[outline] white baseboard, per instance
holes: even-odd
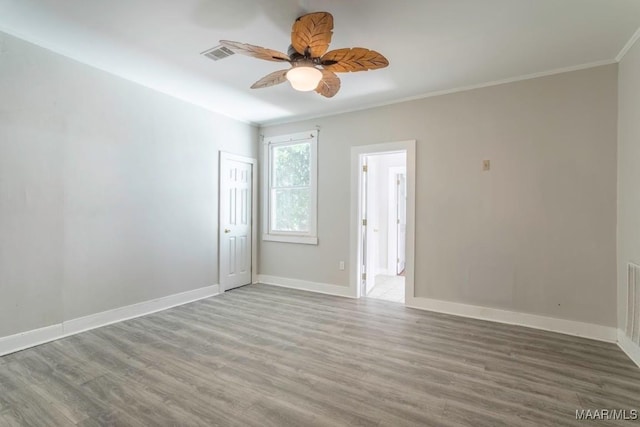
[[[349,286],[344,286],[314,282],[288,278],[265,275],[258,275],[258,281],[259,283],[294,289],[310,291],[325,294],[351,298],[355,298],[353,291]]]
[[[219,285],[213,285],[207,287],[155,299],[78,318],[63,322],[64,330],[65,334],[70,335],[79,333],[100,327],[149,314],[192,302],[219,294]]]
[[[498,309],[439,300],[415,297],[407,297],[406,307],[408,307],[443,313],[465,317],[502,323],[522,326],[602,341],[616,343],[618,339],[616,328],[582,322]]]
[[[640,347],[630,340],[622,330],[618,329],[618,345],[629,357],[639,368],[640,366]]]
[[[62,322],[58,324],[5,337],[0,337],[0,356],[12,353],[72,335],[100,327],[153,313],[213,296],[219,295],[219,284],[155,299],[90,315],[83,317]]]
[[[0,338],[0,356],[16,352],[28,348],[52,341],[64,336],[63,325],[61,324],[56,324],[54,325],[28,331],[5,337]]]

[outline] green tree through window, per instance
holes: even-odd
[[[265,183],[263,196],[264,227],[263,240],[303,244],[318,244],[317,229],[317,173],[318,133],[317,129],[265,138],[264,157],[266,166],[263,170],[263,179]]]
[[[302,143],[278,146],[273,147],[272,151],[271,178],[272,182],[271,189],[271,227],[272,231],[296,232],[310,232],[310,226],[311,166],[310,168],[311,146],[309,142]]]

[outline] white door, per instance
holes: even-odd
[[[396,274],[400,274],[405,270],[406,258],[405,250],[406,244],[406,174],[398,174],[397,177],[396,206],[397,218],[396,222],[397,224],[397,257]]]
[[[251,160],[239,157],[220,152],[220,165],[219,240],[220,285],[223,291],[250,284],[252,280],[252,202],[253,164]]]

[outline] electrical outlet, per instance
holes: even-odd
[[[345,263],[344,261],[340,261],[339,264],[339,270],[343,271],[344,269],[345,271]]]
[[[490,160],[483,160],[483,171],[489,171],[491,167],[490,162]]]

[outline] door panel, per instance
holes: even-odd
[[[251,283],[252,226],[252,190],[253,168],[252,163],[228,158],[221,154],[220,167],[220,282],[223,291]]]

